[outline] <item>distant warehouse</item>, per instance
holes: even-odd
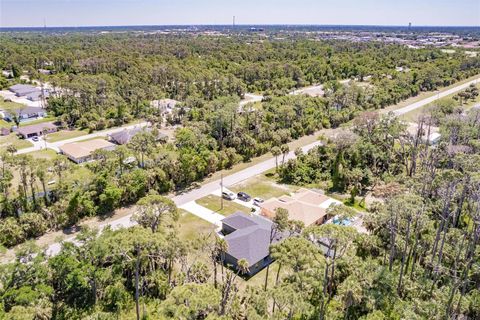
[[[100,150],[105,150],[110,151],[115,149],[116,145],[108,141],[101,139],[95,139],[91,140],[66,144],[60,147],[60,151],[68,157],[68,158],[76,163],[81,163],[89,161],[94,160],[93,155],[95,151]]]

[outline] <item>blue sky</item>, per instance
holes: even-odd
[[[230,24],[234,14],[238,24],[346,24],[407,25],[409,21],[414,25],[461,25],[480,26],[480,0],[276,0],[136,0],[0,0],[0,27],[43,26],[44,18],[49,26],[141,25],[198,24]]]

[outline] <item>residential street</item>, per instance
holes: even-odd
[[[172,198],[176,205],[209,222],[218,225],[223,216],[219,214],[201,209],[197,207],[203,208],[195,203],[196,200],[206,196],[216,191],[221,187],[220,180],[215,180],[200,187],[175,196]],[[269,170],[275,168],[275,158],[271,158],[223,178],[224,187],[228,187]],[[450,89],[428,98],[422,100],[395,111],[395,114],[398,116],[424,106],[434,101],[466,88],[472,83],[477,83],[478,79],[476,79]],[[126,127],[117,128],[75,138],[47,144],[47,147],[52,146],[57,148],[62,145],[68,143],[105,135],[109,133],[117,132],[126,128],[132,128],[139,125],[143,126],[147,123],[142,123]],[[131,214],[108,223],[103,224],[98,227],[100,231],[108,225],[114,228],[133,226],[135,223],[130,220]],[[60,247],[57,243],[49,246],[47,252],[52,255],[58,254]],[[321,144],[320,140],[302,147],[303,151],[305,152]],[[294,151],[292,151],[285,157],[285,161],[295,158]],[[22,149],[20,153],[23,153],[38,150],[33,147],[34,150],[24,151],[28,149]],[[73,241],[73,236],[65,241]]]

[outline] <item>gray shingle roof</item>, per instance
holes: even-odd
[[[269,255],[270,238],[272,222],[259,216],[251,216],[241,212],[237,212],[222,220],[223,223],[237,230],[224,237],[228,244],[228,254],[237,259],[237,260],[246,259],[250,266],[256,263]]]

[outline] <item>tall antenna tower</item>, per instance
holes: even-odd
[[[233,28],[235,28],[235,16],[233,16]]]
[[[46,29],[47,28],[46,19],[44,16],[44,28]]]

